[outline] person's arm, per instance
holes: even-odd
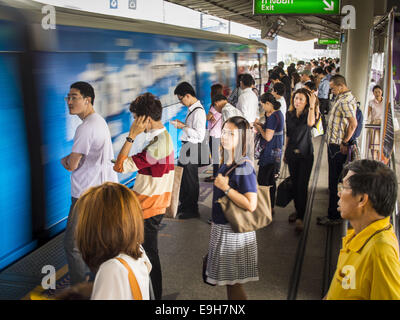
[[[267,142],[271,141],[274,135],[275,131],[276,130],[268,129],[267,129],[264,131],[260,124],[255,122],[254,125],[254,126],[256,129],[262,136]]]
[[[221,190],[225,192],[229,189],[227,194],[228,198],[234,202],[238,206],[242,208],[251,212],[254,212],[257,207],[257,193],[250,192],[243,194],[234,189],[229,187],[229,177],[226,177],[219,173],[214,182],[214,185]]]
[[[136,119],[132,124],[129,133],[128,137],[129,137],[131,141],[126,140],[119,154],[118,155],[116,162],[114,166],[114,171],[122,173],[122,172],[126,171],[124,167],[125,161],[128,157],[130,151],[134,140],[137,136],[143,132],[148,124],[149,120],[146,116],[141,116]],[[133,170],[128,170],[131,171]]]
[[[83,156],[83,154],[72,152],[71,153],[71,154],[61,159],[61,163],[65,169],[71,172],[77,170],[80,166],[80,162]]]
[[[350,117],[349,119],[348,117],[349,124],[346,134],[343,140],[344,143],[350,142],[349,141],[353,135],[357,127],[357,119],[354,117]]]
[[[311,127],[315,125],[315,113],[316,99],[315,95],[311,93],[309,96],[310,105],[307,119],[307,123],[309,127]]]
[[[368,106],[368,112],[367,119],[368,123],[372,123],[372,106],[370,106],[372,105]]]

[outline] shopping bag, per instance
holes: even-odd
[[[171,195],[171,202],[170,206],[166,209],[165,217],[168,218],[175,218],[178,210],[180,188],[183,171],[183,167],[178,166],[174,166],[174,178],[173,187]]]
[[[320,136],[324,134],[324,131],[322,121],[322,117],[320,114],[320,116],[314,127],[311,130],[312,135],[314,138]]]

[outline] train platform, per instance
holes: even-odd
[[[322,298],[329,285],[336,263],[342,231],[341,226],[330,227],[318,226],[315,217],[326,214],[328,202],[328,183],[326,153],[326,145],[319,136],[314,141],[314,168],[310,179],[309,196],[311,207],[308,231],[306,225],[302,233],[296,233],[294,224],[288,223],[288,217],[294,210],[293,201],[285,208],[276,207],[272,223],[265,228],[257,231],[259,281],[244,284],[249,299],[260,300],[284,300],[288,298],[288,293],[295,291],[294,298],[304,300],[317,300]],[[202,257],[207,253],[210,230],[208,220],[211,214],[212,184],[204,182],[204,178],[210,175],[212,169],[204,167],[199,169],[201,191],[199,200],[200,218],[185,220],[164,218],[159,235],[159,249],[163,275],[163,300],[226,300],[226,289],[222,287],[211,287],[202,282]],[[32,295],[38,294],[51,298],[58,292],[69,285],[69,277],[63,245],[63,232],[43,246],[1,272],[0,277],[0,299],[30,299]],[[57,281],[56,290],[44,290],[41,285],[42,279],[46,274],[42,274],[42,267],[50,264],[57,270],[56,277]]]

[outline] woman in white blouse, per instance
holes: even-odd
[[[380,125],[382,116],[383,108],[383,91],[379,85],[375,85],[373,88],[374,99],[370,100],[368,106],[368,123],[373,124]],[[371,129],[369,134],[370,136],[369,140],[370,142],[370,149],[372,153],[372,160],[379,160],[380,140],[380,129]]]
[[[78,214],[78,222],[75,236],[76,236],[77,245],[85,262],[91,270],[96,275],[91,296],[91,300],[150,300],[150,278],[151,264],[141,245],[144,239],[144,229],[142,211],[139,201],[133,192],[123,185],[115,183],[107,182],[99,186],[91,188],[82,195],[77,202],[74,214]]]

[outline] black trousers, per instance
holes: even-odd
[[[150,275],[153,287],[154,295],[156,300],[161,300],[162,294],[162,274],[160,261],[158,251],[158,234],[160,226],[161,221],[164,215],[162,214],[144,220],[144,240],[143,247],[152,265],[152,269]]]
[[[311,173],[313,165],[314,157],[313,155],[307,158],[294,156],[288,159],[287,158],[289,171],[292,179],[294,192],[294,203],[297,214],[297,218],[303,220],[305,212],[307,202],[308,190],[308,186]]]
[[[341,176],[344,164],[346,163],[347,158],[347,154],[342,154],[340,151],[340,146],[335,144],[328,144],[328,154],[329,176],[329,198],[328,217],[331,219],[337,219],[341,217],[339,211],[337,210],[338,206],[337,202],[339,201],[338,192],[338,184],[342,177]]]
[[[271,206],[273,209],[275,204],[276,186],[276,180],[275,176],[279,171],[279,164],[272,163],[274,164],[268,164],[264,166],[260,166],[259,169],[257,179],[258,184],[264,186],[271,186],[270,191]]]
[[[218,172],[219,166],[219,154],[220,138],[216,138],[211,136],[209,138],[209,142],[210,150],[212,158],[213,173],[213,177],[216,177]]]
[[[183,164],[179,160],[177,165],[183,167],[183,172],[181,181],[179,199],[180,203],[178,211],[184,213],[188,215],[192,215],[198,212],[198,206],[199,192],[200,188],[199,185],[198,168],[198,164],[191,164],[193,163]],[[190,148],[187,152],[186,157],[190,157]],[[184,158],[182,154],[179,158]]]

